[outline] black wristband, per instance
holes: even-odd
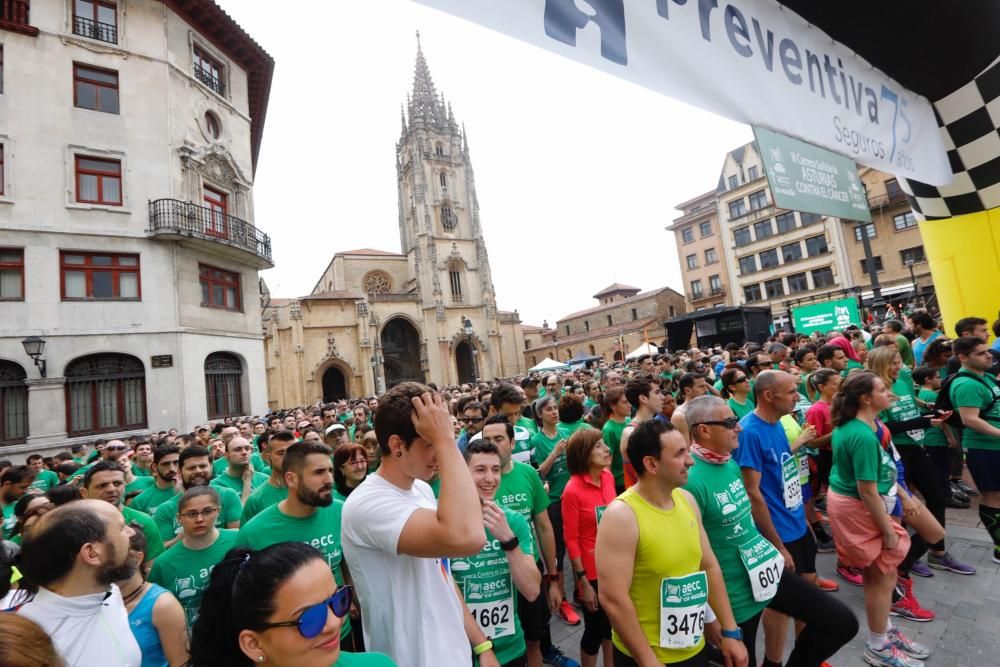
[[[500,542],[500,547],[505,551],[511,551],[519,546],[519,538],[515,535],[508,541],[504,542]]]

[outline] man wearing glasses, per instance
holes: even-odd
[[[78,483],[89,470],[102,460],[115,462],[124,453],[130,449],[122,440],[110,440],[100,450],[100,456],[97,460],[82,467],[68,480],[71,483]]]
[[[462,414],[463,416],[458,419],[464,430],[459,434],[457,443],[460,450],[464,452],[467,445],[471,438],[481,432],[486,418],[487,409],[483,404],[476,401],[469,401],[463,406]]]

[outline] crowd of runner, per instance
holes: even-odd
[[[835,552],[838,577],[865,590],[865,662],[880,667],[921,667],[930,654],[890,620],[933,621],[935,611],[919,603],[913,577],[975,575],[975,569],[950,555],[945,538],[945,507],[969,507],[971,495],[1000,562],[1000,345],[989,346],[987,320],[965,317],[947,331],[924,310],[898,321],[808,336],[778,333],[766,342],[647,355],[628,362],[445,387],[403,382],[379,397],[303,407],[176,430],[75,446],[50,458],[31,454],[23,466],[0,460],[0,610],[0,664],[14,666],[380,666],[579,667],[551,641],[550,616],[583,628],[579,649],[583,665],[703,667],[712,659],[729,667],[819,667],[857,634],[860,621],[833,593],[841,585],[817,572],[816,553]]]

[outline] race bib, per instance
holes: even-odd
[[[509,597],[504,599],[491,602],[477,603],[467,603],[468,609],[487,637],[494,639],[512,635],[515,631],[514,622],[514,601]]]
[[[793,455],[784,455],[788,457],[782,461],[783,493],[785,506],[789,509],[796,509],[802,505],[803,501],[798,463]]]
[[[919,429],[915,430],[909,430],[905,432],[910,438],[916,442],[922,442],[925,437],[925,429]]]
[[[810,474],[808,454],[805,451],[801,450],[795,455],[798,464],[800,485],[804,485],[809,482]]]
[[[703,570],[687,576],[666,578],[661,581],[661,597],[659,647],[673,649],[693,648],[700,643],[704,634],[705,612],[708,599],[707,575]]]
[[[753,596],[756,601],[768,601],[774,597],[784,569],[785,563],[784,558],[776,548],[762,536],[758,536],[739,547],[741,559],[750,579]]]

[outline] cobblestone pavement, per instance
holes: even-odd
[[[977,568],[977,575],[965,576],[934,570],[935,576],[929,579],[915,578],[915,592],[922,605],[936,612],[937,619],[928,623],[916,623],[896,618],[892,619],[912,638],[926,645],[933,652],[926,664],[944,667],[967,667],[1000,666],[1000,565],[992,562],[992,544],[979,524],[974,498],[973,507],[967,510],[947,510],[947,547],[954,557]],[[865,664],[861,657],[867,636],[862,589],[848,584],[835,575],[835,554],[819,554],[816,567],[820,575],[840,583],[840,591],[831,594],[845,601],[858,615],[861,627],[858,635],[828,662],[834,667]],[[553,618],[551,628],[554,643],[569,656],[579,660],[579,644],[583,626],[570,627],[559,619]],[[758,657],[763,655],[762,631],[758,639]],[[791,638],[786,649],[786,658],[791,646]]]

